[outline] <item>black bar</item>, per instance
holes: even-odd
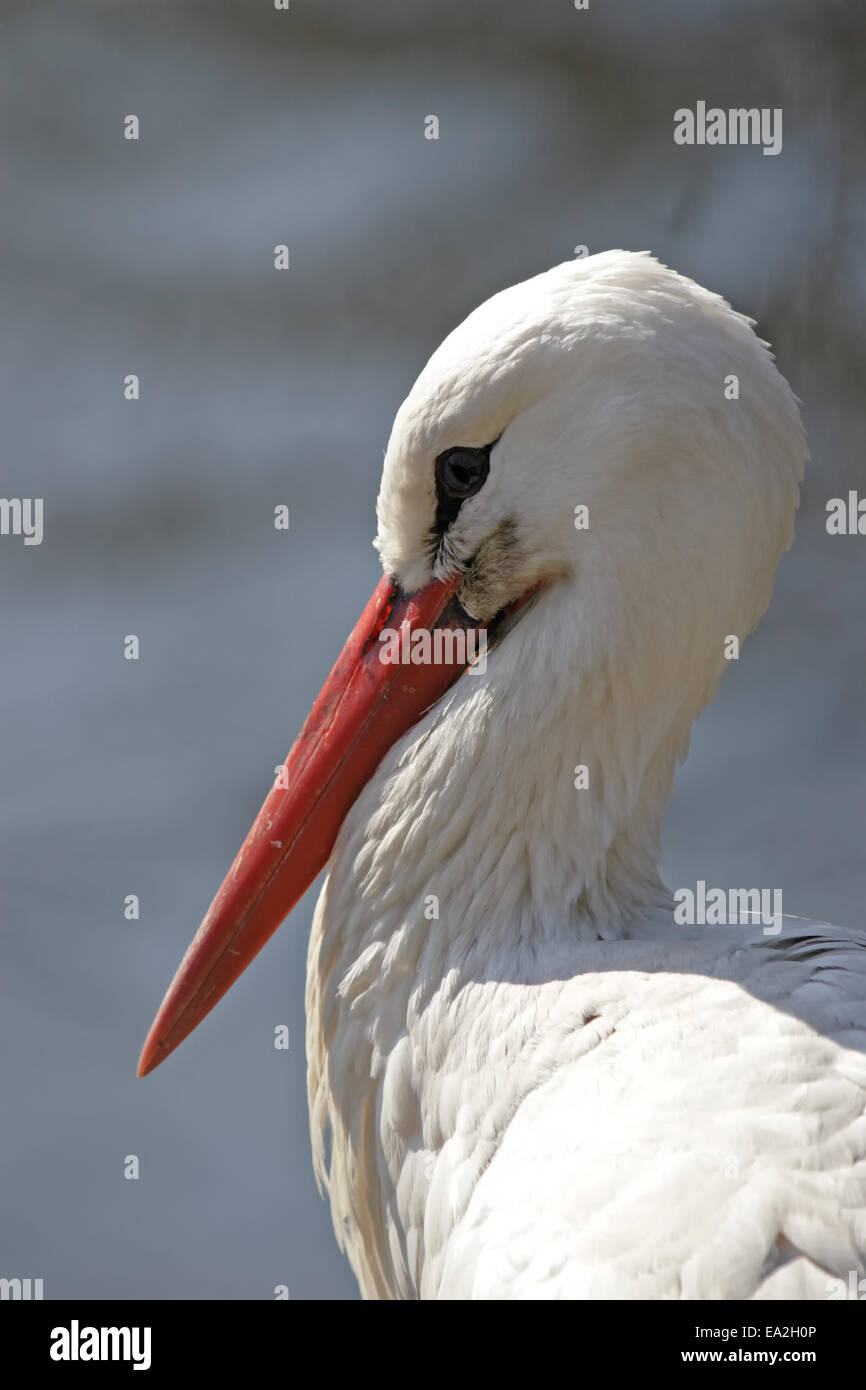
[[[5,1363],[49,1374],[52,1379],[71,1375],[134,1374],[134,1360],[141,1364],[140,1376],[194,1368],[198,1374],[245,1375],[266,1364],[291,1376],[319,1365],[323,1374],[338,1374],[350,1384],[360,1374],[374,1382],[415,1379],[422,1344],[416,1339],[431,1328],[422,1314],[423,1326],[389,1314],[381,1325],[374,1310],[363,1312],[357,1304],[313,1304],[296,1301],[252,1302],[8,1302],[0,1305],[0,1335]],[[566,1310],[521,1307],[518,1322],[511,1313],[506,1331],[499,1331],[496,1308],[472,1306],[468,1324],[466,1305],[452,1305],[433,1314],[437,1330],[460,1329],[464,1379],[476,1376],[488,1386],[495,1358],[528,1355],[540,1373],[552,1357],[582,1381],[588,1369],[666,1376],[674,1367],[701,1374],[708,1366],[723,1370],[804,1368],[825,1378],[838,1367],[855,1364],[862,1347],[863,1315],[847,1301],[786,1303],[589,1303]],[[441,1377],[452,1380],[458,1348],[453,1345],[441,1365]],[[539,1317],[558,1337],[537,1342]],[[357,1340],[346,1319],[362,1318]],[[402,1336],[413,1339],[404,1352],[399,1343]],[[94,1350],[107,1359],[88,1359]]]

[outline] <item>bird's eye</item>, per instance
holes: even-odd
[[[436,458],[436,471],[438,490],[447,498],[462,500],[475,495],[483,485],[489,473],[490,462],[489,458],[490,446],[482,448],[457,447],[444,452]]]

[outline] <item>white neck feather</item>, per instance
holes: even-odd
[[[390,1229],[400,1248],[407,1217],[397,1183],[406,1171],[405,1135],[423,1131],[423,1114],[441,1116],[441,1093],[420,1104],[425,1088],[440,1086],[439,1064],[460,1028],[460,991],[468,984],[496,990],[579,973],[582,943],[619,936],[669,902],[657,873],[660,824],[678,756],[684,756],[691,721],[713,692],[724,664],[720,651],[700,682],[683,682],[675,652],[660,638],[630,630],[601,657],[588,627],[575,622],[575,592],[564,582],[542,595],[490,658],[485,675],[466,675],[446,698],[392,750],[346,819],[317,910],[310,945],[307,998],[310,1106],[317,1177],[330,1190],[334,1220],[364,1290],[377,1294],[414,1291],[404,1255],[382,1245]],[[451,1139],[447,1125],[423,1137],[428,1160]],[[435,1176],[435,1161],[415,1175],[414,1202]],[[588,768],[589,787],[575,789],[575,768]],[[487,1020],[476,995],[473,1015],[482,1034]],[[670,626],[671,643],[684,641],[682,628]],[[395,1060],[402,1057],[399,1086],[393,1084]]]

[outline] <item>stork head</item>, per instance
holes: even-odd
[[[435,352],[398,412],[388,446],[377,509],[384,576],[348,642],[172,983],[143,1050],[139,1073],[153,1069],[213,1006],[276,928],[327,861],[343,819],[390,747],[432,709],[465,668],[462,658],[409,666],[382,662],[381,631],[483,628],[502,646],[490,658],[500,685],[514,681],[516,643],[542,668],[567,652],[562,668],[574,690],[603,666],[603,700],[624,704],[641,746],[622,781],[638,784],[663,736],[677,754],[694,717],[712,695],[725,666],[725,639],[745,636],[765,610],[780,554],[790,542],[806,452],[796,402],[750,322],[719,298],[642,254],[611,252],[565,264],[494,296],[466,319]],[[544,701],[544,669],[537,670],[538,701]]]
[[[598,591],[617,575],[620,583],[605,589],[607,618],[613,619],[632,559],[649,591],[630,585],[629,604],[690,601],[672,583],[677,572],[726,590],[726,611],[745,633],[764,608],[779,555],[791,539],[806,450],[794,398],[749,321],[721,299],[641,253],[608,252],[562,265],[494,296],[468,316],[433,354],[397,414],[385,459],[378,505],[378,547],[385,570],[409,593],[461,571],[458,595],[473,617],[488,619],[539,582],[570,578]]]

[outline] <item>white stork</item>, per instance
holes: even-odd
[[[860,1268],[866,1241],[866,939],[860,934],[787,917],[779,925],[681,926],[658,871],[662,814],[694,720],[716,693],[733,637],[745,638],[768,604],[778,559],[791,540],[806,450],[794,397],[750,323],[720,298],[642,254],[611,252],[563,264],[484,302],[436,350],[395,418],[377,507],[383,575],[171,986],[141,1056],[144,1075],[176,1046],[228,988],[327,862],[310,942],[307,985],[309,1099],[315,1170],[364,1296],[375,1298],[828,1298]],[[488,632],[487,668],[466,671],[460,655],[405,664],[384,660],[385,635],[476,629]]]

